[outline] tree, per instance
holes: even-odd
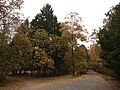
[[[104,69],[105,69],[103,59],[101,59],[101,52],[102,52],[100,44],[94,43],[91,45],[90,46],[90,50],[89,51],[90,57],[90,61],[89,62],[91,67],[90,68],[100,73],[101,73],[105,74]]]
[[[58,69],[59,66],[57,64],[58,58],[57,56],[59,52],[58,51],[56,47],[57,43],[56,45],[58,38],[58,36],[62,35],[61,34],[59,30],[60,28],[60,23],[58,23],[57,18],[53,13],[53,11],[51,5],[47,4],[39,11],[41,12],[34,17],[36,18],[32,20],[31,24],[32,30],[31,35],[34,40],[33,43],[33,45],[34,43],[33,48],[38,47],[44,51],[46,51],[44,52],[48,54],[47,55],[53,60],[54,60],[55,63],[54,66],[55,67]],[[34,53],[33,57],[34,55],[35,57],[35,51],[33,51]],[[34,50],[36,49],[32,49]]]
[[[47,4],[44,6],[43,7],[40,11],[41,12],[34,17],[36,18],[32,20],[31,24],[32,28],[36,29],[35,30],[39,29],[43,29],[47,32],[49,33],[47,34],[52,34],[60,36],[61,34],[59,31],[60,27],[60,23],[58,23],[57,18],[53,13],[53,11],[51,5]]]
[[[92,59],[97,58],[95,57],[100,57],[100,55],[102,51],[100,45],[96,43],[95,43],[91,45],[90,46],[90,50],[89,50],[91,58]]]
[[[14,37],[11,43],[11,47],[13,51],[12,52],[13,56],[12,54],[11,59],[14,59],[11,61],[13,61],[12,65],[13,63],[12,68],[13,66],[12,70],[19,70],[20,73],[18,74],[21,74],[21,70],[25,70],[27,66],[28,67],[31,63],[31,58],[32,48],[31,44],[25,35],[21,35],[20,33],[17,33]]]
[[[23,0],[0,0],[0,71],[1,77],[0,75],[0,80],[1,82],[10,70],[11,70],[12,66],[12,62],[11,58],[12,54],[12,49],[9,43],[11,42],[12,38],[12,37],[14,33],[17,28],[18,23],[19,19],[20,18],[17,10],[20,9],[23,3]]]
[[[90,41],[94,42],[90,45],[89,55],[90,53],[90,62],[91,68],[97,71],[99,71],[100,68],[98,67],[102,66],[103,62],[102,64],[102,59],[100,59],[100,55],[102,50],[101,49],[100,44],[97,43],[98,37],[98,30],[94,29],[93,30],[93,31],[91,35],[90,36]]]
[[[52,50],[49,50],[51,46],[50,47],[51,43],[52,39],[51,41],[50,39],[47,32],[44,30],[38,30],[40,31],[36,31],[33,37],[33,42],[35,47],[34,50],[34,54],[35,52],[34,57],[36,58],[33,58],[34,60],[33,64],[34,62],[35,64],[38,69],[38,71],[42,70],[43,76],[45,76],[45,72],[48,70],[49,70],[53,69],[54,63],[54,62],[51,57],[51,54]]]
[[[75,59],[74,57],[75,61],[76,69],[85,68],[87,67],[81,67],[83,66],[79,64],[82,62],[87,62],[87,55],[88,53],[86,47],[83,45],[79,45],[81,46],[76,46],[74,53],[74,55]]]
[[[23,0],[1,0],[0,3],[0,8],[1,6],[0,11],[0,21],[1,21],[5,18],[6,18],[10,15],[15,16],[12,14],[15,14],[14,10],[20,9],[23,2]]]
[[[78,45],[77,42],[78,39],[82,41],[84,41],[86,38],[85,34],[81,33],[86,31],[81,24],[81,16],[80,18],[77,12],[71,12],[70,14],[66,14],[68,15],[64,18],[66,19],[65,24],[63,24],[63,26],[60,31],[62,32],[62,36],[66,36],[66,40],[69,47],[68,51],[70,51],[65,54],[68,55],[67,59],[68,57],[69,59],[69,55],[71,60],[69,60],[73,62],[72,63],[73,68],[72,66],[73,70],[73,77],[75,74],[75,65],[74,54],[74,50],[77,45]],[[71,55],[70,53],[71,51]]]
[[[83,73],[80,71],[85,70],[85,72],[88,68],[88,61],[87,63],[88,59],[87,61],[88,57],[88,51],[84,45],[79,45],[81,46],[76,46],[74,52],[73,50],[74,58],[75,72],[78,71],[77,74],[80,74],[80,72]],[[71,59],[72,57],[71,47],[70,46],[69,51],[67,51],[64,57],[65,61],[65,65],[67,65],[65,67],[66,71],[72,71],[73,69],[72,63],[73,63]]]
[[[68,45],[69,38],[69,34],[68,33],[60,32],[63,34],[55,40],[54,41],[55,45],[55,49],[53,54],[52,57],[54,58],[55,64],[55,69],[56,69],[58,74],[68,74],[70,70],[69,70],[65,67],[69,65],[65,63],[65,58],[64,60],[65,55],[69,50],[69,43]]]
[[[7,78],[5,78],[8,73],[9,72],[11,68],[11,64],[12,64],[10,59],[11,57],[11,52],[10,54],[11,50],[11,49],[9,45],[5,44],[6,45],[0,45],[0,84],[2,82]]]
[[[109,12],[107,13],[106,14],[106,19],[105,19],[103,28],[100,28],[99,37],[99,42],[101,46],[103,52],[102,53],[102,57],[105,61],[106,59],[107,64],[107,68],[108,67],[114,70],[119,77],[120,75],[120,70],[119,72],[120,66],[120,46],[119,48],[120,42],[120,38],[119,40],[120,34],[120,23],[119,25],[120,21],[120,2],[119,4],[111,8]]]
[[[7,33],[5,34],[8,35],[8,41],[10,41],[20,22],[19,23],[20,19],[20,14],[17,10],[21,9],[23,2],[23,0],[0,0],[0,28],[2,32],[3,30]]]
[[[36,49],[36,52],[35,52],[35,60],[34,63],[36,67],[38,72],[37,72],[39,77],[39,74],[41,74],[40,72],[42,70],[42,74],[44,76],[46,75],[46,71],[53,69],[53,66],[54,66],[54,61],[49,57],[48,56],[47,53],[46,54],[44,50],[41,49],[40,48]],[[38,73],[39,72],[39,73]]]
[[[82,35],[83,31],[85,33],[86,31],[87,30],[82,28],[84,27],[81,25],[81,16],[80,18],[77,12],[72,12],[65,17],[66,21],[67,22],[65,22],[68,27],[68,30],[71,34],[71,38],[69,43],[71,44],[72,54],[72,58],[71,58],[73,62],[72,61],[73,71],[73,77],[75,74],[75,65],[74,61],[75,63],[74,58],[74,52],[73,54],[76,44],[77,46],[77,39],[81,40],[82,41],[86,40],[86,38],[85,34],[83,34]]]

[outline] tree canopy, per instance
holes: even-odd
[[[41,76],[56,75],[70,74],[72,72],[73,66],[72,67],[73,62],[72,60],[74,59],[75,70],[79,70],[85,68],[87,68],[87,56],[88,52],[84,45],[78,45],[77,41],[78,39],[82,41],[86,40],[86,37],[83,32],[87,31],[83,29],[83,27],[80,22],[81,22],[81,18],[78,18],[78,13],[74,12],[72,12],[68,15],[70,15],[69,19],[67,19],[67,21],[62,23],[58,23],[57,18],[54,14],[54,10],[52,9],[51,5],[47,4],[44,6],[31,22],[30,23],[28,19],[21,21],[19,21],[20,17],[19,16],[19,12],[16,10],[20,9],[23,2],[23,0],[1,0],[0,3],[1,6],[0,11],[1,16],[0,17],[0,69],[0,81],[2,81],[5,76],[9,74],[9,71],[13,75],[27,74],[36,75],[37,77]],[[75,21],[70,21],[73,20]]]
[[[98,34],[99,40],[99,42],[103,51],[102,56],[107,63],[107,67],[108,67],[116,71],[117,74],[120,75],[120,70],[119,72],[120,66],[120,46],[119,48],[120,42],[120,23],[119,25],[120,21],[120,2],[119,4],[111,8],[109,12],[107,13],[106,14],[106,18],[104,22],[104,26],[101,28],[100,29],[99,36]]]
[[[52,5],[46,4],[45,7],[44,5],[42,9],[40,9],[40,13],[39,13],[34,17],[36,18],[32,20],[31,24],[32,28],[37,29],[43,29],[49,33],[47,34],[52,34],[60,36],[61,34],[59,31],[60,27],[60,23],[58,23],[57,18],[53,13],[54,12],[51,6]]]

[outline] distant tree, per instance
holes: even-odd
[[[91,35],[90,36],[90,40],[92,43],[90,46],[89,55],[90,53],[90,60],[91,68],[97,71],[96,69],[99,69],[100,64],[99,66],[100,63],[102,66],[102,59],[100,59],[101,52],[102,52],[100,44],[97,43],[98,39],[98,30],[94,29],[93,30],[93,31]]]
[[[91,45],[90,46],[90,51],[89,49],[90,53],[91,59],[93,59],[97,57],[100,57],[100,55],[102,51],[100,45],[96,43],[95,43]]]
[[[98,30],[97,29],[93,29],[93,31],[91,35],[90,36],[90,41],[94,42],[93,43],[93,44],[97,43],[98,39]]]
[[[40,13],[39,13],[34,17],[36,18],[32,20],[31,24],[32,28],[36,30],[40,29],[44,29],[47,33],[48,31],[48,34],[52,34],[60,36],[61,34],[59,31],[60,27],[60,23],[58,23],[57,18],[53,13],[53,11],[51,5],[47,4],[44,6],[43,7],[40,11]]]
[[[120,69],[119,71],[120,67],[120,46],[119,48],[120,42],[120,23],[119,25],[120,21],[120,2],[119,4],[111,8],[109,12],[107,13],[106,14],[106,18],[104,22],[104,25],[101,29],[100,27],[99,38],[99,42],[103,51],[102,56],[105,61],[106,59],[107,64],[107,68],[108,67],[114,70],[115,72],[116,70],[117,75],[120,76]]]
[[[98,72],[102,73],[105,71],[103,71],[105,67],[104,68],[104,63],[102,58],[101,60],[101,52],[102,52],[100,44],[94,43],[91,45],[90,46],[89,52],[90,58],[89,62],[91,67],[90,68]]]

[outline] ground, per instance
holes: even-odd
[[[0,90],[120,90],[119,83],[117,81],[109,79],[104,79],[107,77],[104,77],[104,76],[92,71],[90,71],[85,75],[80,76],[78,77],[74,77],[73,79],[72,75],[61,76],[57,77],[49,77],[41,78],[25,77],[9,77],[8,81],[5,86],[1,87],[0,86]]]

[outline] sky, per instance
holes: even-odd
[[[24,15],[25,18],[29,17],[30,20],[32,20],[38,12],[39,13],[40,13],[40,9],[47,3],[49,3],[52,7],[52,8],[54,11],[54,15],[56,15],[58,19],[59,22],[63,22],[64,21],[64,17],[71,12],[77,12],[82,19],[82,24],[86,26],[85,27],[89,33],[92,33],[93,29],[97,29],[103,25],[103,20],[105,17],[105,13],[107,13],[110,9],[113,6],[117,5],[120,1],[120,0],[24,0],[24,4],[22,10],[21,10]]]
[[[84,24],[89,33],[91,33],[93,29],[97,29],[98,27],[102,26],[103,22],[103,20],[105,17],[105,13],[107,13],[110,9],[113,6],[119,3],[120,1],[120,0],[24,0],[24,4],[22,10],[22,12],[26,18],[29,17],[31,21],[37,13],[40,13],[40,9],[47,3],[49,3],[52,7],[54,11],[54,13],[57,17],[59,22],[60,22],[64,21],[64,17],[71,12],[77,12],[82,19],[83,26]]]

